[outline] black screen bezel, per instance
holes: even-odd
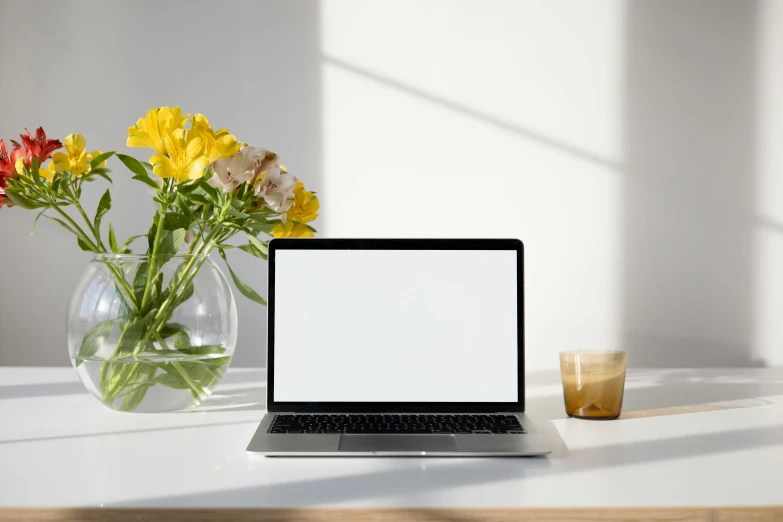
[[[274,412],[343,413],[475,413],[498,412],[524,412],[525,401],[524,382],[524,244],[518,239],[274,239],[269,243],[268,262],[269,268],[268,285],[267,358],[267,411]],[[513,250],[517,252],[517,321],[518,401],[514,402],[313,402],[280,402],[274,400],[274,340],[275,288],[275,255],[277,250],[360,250]]]

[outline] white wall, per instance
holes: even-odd
[[[781,92],[783,11],[779,2],[690,0],[674,1],[394,1],[328,0],[322,3],[324,207],[329,209],[329,234],[341,236],[512,236],[524,239],[527,249],[528,367],[556,367],[558,350],[578,348],[622,348],[630,351],[630,364],[642,366],[718,366],[783,364],[783,276],[783,181]]]
[[[51,2],[0,0],[0,53],[4,65],[0,71],[0,137],[15,138],[22,129],[43,125],[50,135],[62,137],[74,131],[85,135],[88,145],[105,150],[116,149],[143,159],[149,156],[146,150],[124,148],[128,128],[152,106],[178,105],[188,112],[204,112],[214,126],[226,126],[242,140],[277,151],[291,170],[316,189],[320,189],[320,82],[318,9],[313,1],[283,2],[146,1],[108,2],[94,0]],[[77,249],[76,241],[55,224],[40,221],[33,237],[28,237],[34,214],[22,209],[0,209],[0,365],[69,365],[65,340],[65,310],[71,290],[90,257]],[[148,193],[115,159],[114,207],[108,216],[122,238],[148,230],[154,209]],[[239,312],[240,329],[234,365],[261,365],[265,359],[265,309],[247,300],[235,291]],[[244,280],[266,295],[266,263],[241,253],[233,256],[232,264]],[[85,191],[89,207],[94,208],[106,185],[101,182]]]
[[[783,177],[783,37],[783,8],[776,1],[495,0],[326,0],[319,2],[139,2],[29,2],[0,0],[0,49],[7,64],[13,56],[15,67],[0,69],[0,136],[9,138],[24,126],[43,124],[53,135],[78,131],[104,150],[125,142],[125,128],[150,106],[177,103],[189,111],[201,111],[250,141],[279,150],[290,167],[321,191],[323,220],[318,227],[328,236],[431,237],[518,237],[525,241],[527,254],[527,360],[529,368],[555,368],[559,349],[624,348],[635,366],[783,364],[783,322],[776,320],[783,307]],[[0,293],[0,364],[66,364],[63,312],[71,286],[86,260],[70,239],[43,222],[33,238],[26,237],[33,216],[2,210],[0,264],[17,268]],[[264,326],[261,311],[240,300],[239,364],[261,364]],[[122,178],[117,186],[126,196],[112,218],[123,235],[146,228],[151,205],[137,207],[145,190]],[[247,259],[239,268],[258,287],[264,287],[265,270]],[[159,31],[159,19],[178,30]]]
[[[618,347],[619,241],[622,137],[623,5],[619,2],[488,2],[418,1],[373,2],[325,1],[321,13],[324,91],[324,208],[330,208],[329,229],[330,235],[401,237],[519,237],[526,244],[527,360],[530,367],[553,366],[559,349]]]

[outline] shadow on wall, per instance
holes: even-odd
[[[624,175],[622,252],[623,260],[622,346],[629,351],[629,364],[638,367],[707,366],[760,366],[765,362],[753,359],[753,221],[757,18],[758,2],[693,0],[686,2],[627,2],[627,23],[625,146],[626,170]]]

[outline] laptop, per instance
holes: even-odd
[[[551,452],[525,413],[524,372],[524,259],[522,242],[514,239],[483,240],[451,239],[273,239],[269,245],[267,412],[246,450],[271,456],[536,456]]]

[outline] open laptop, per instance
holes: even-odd
[[[500,455],[531,456],[548,454],[551,450],[524,413],[524,330],[523,245],[519,240],[407,239],[274,239],[269,246],[268,355],[267,412],[247,449],[269,456],[481,456]]]

